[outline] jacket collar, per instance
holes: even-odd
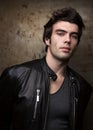
[[[46,61],[46,57],[45,56],[42,58],[43,62],[43,68],[45,72],[47,72],[49,77],[53,79],[55,81],[57,79],[57,75],[55,73],[48,65]],[[66,72],[69,78],[72,82],[75,82],[75,73],[74,75],[75,71],[74,73],[73,71],[68,65],[66,71]]]
[[[57,79],[57,75],[55,73],[48,65],[46,61],[46,57],[44,57],[43,60],[43,65],[44,71],[48,73],[49,78],[51,78],[55,81]]]

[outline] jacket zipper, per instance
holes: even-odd
[[[75,130],[75,110],[76,112],[75,107],[76,107],[75,104],[75,83],[73,83],[73,108],[74,106],[73,111],[73,130]]]
[[[75,126],[76,114],[76,104],[78,101],[78,99],[76,97],[76,93],[75,88],[77,87],[75,81],[74,77],[71,77],[72,82],[72,86],[73,92],[72,90],[73,94],[72,92],[73,96],[73,109],[72,107],[73,111],[73,123],[72,121],[73,127],[72,125],[73,129],[74,130],[75,130]]]
[[[37,89],[36,92],[36,97],[35,106],[33,118],[35,121],[37,113],[37,109],[40,98],[40,89]]]

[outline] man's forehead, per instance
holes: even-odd
[[[67,21],[60,21],[56,22],[53,26],[53,28],[54,32],[56,30],[62,30],[60,29],[67,31],[73,31],[78,32],[78,25],[74,23],[71,23]]]

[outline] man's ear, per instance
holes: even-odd
[[[49,46],[50,44],[50,40],[51,39],[47,38],[45,40],[46,45]]]

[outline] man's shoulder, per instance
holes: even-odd
[[[37,59],[33,60],[22,63],[14,65],[8,67],[3,71],[2,76],[5,75],[3,76],[8,75],[11,77],[12,76],[13,77],[17,76],[18,78],[20,75],[24,75],[28,73],[32,70],[35,70],[39,71],[42,63],[42,59]]]
[[[27,69],[31,69],[31,67],[35,68],[37,66],[38,67],[42,61],[42,59],[33,59],[35,60],[28,61],[18,64],[14,65],[9,67],[9,69],[21,69],[19,68]]]
[[[80,73],[73,69],[69,67],[68,66],[68,71],[71,76],[82,80],[85,81],[87,81],[85,79]]]
[[[72,75],[72,77],[74,77],[77,82],[78,82],[82,89],[83,88],[87,88],[87,87],[91,89],[92,89],[92,86],[91,85],[80,73],[69,67],[68,68],[70,75]]]

